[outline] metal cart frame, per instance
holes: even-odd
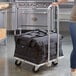
[[[15,63],[17,66],[20,66],[21,65],[21,61],[22,61],[26,63],[33,65],[35,67],[33,69],[34,72],[37,72],[40,67],[44,65],[48,65],[48,66],[51,66],[51,63],[54,62],[55,65],[58,64],[58,59],[59,59],[59,6],[57,5],[57,6],[52,6],[52,5],[49,5],[49,7],[47,8],[47,24],[48,26],[47,26],[47,30],[48,30],[48,59],[47,62],[44,62],[44,63],[38,65],[38,64],[36,64],[26,60],[20,59],[21,58],[15,57],[16,59]],[[54,7],[57,7],[57,56],[56,59],[50,60],[50,37],[52,37],[50,35],[51,30],[53,30],[55,28],[53,27],[55,21],[54,21],[53,13],[54,13],[53,10]],[[50,15],[51,15],[51,13],[50,12],[52,11],[52,21],[50,20]],[[50,28],[50,23],[52,24],[52,28]],[[20,30],[20,34],[21,34],[21,28],[19,29]],[[16,35],[16,29],[14,33]],[[25,9],[25,8],[22,8]],[[17,20],[17,21],[19,21]],[[36,9],[36,8],[35,8]],[[18,22],[17,22],[18,23]]]

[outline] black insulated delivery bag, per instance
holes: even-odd
[[[36,64],[40,64],[46,62],[48,59],[48,36],[47,32],[42,30],[43,31],[39,30],[35,30],[31,31],[28,32],[24,33],[23,33],[20,35],[16,35],[15,38],[15,51],[14,56],[21,59],[31,62]],[[50,60],[55,59],[57,56],[57,33],[51,32],[50,35],[51,36],[50,39]],[[62,35],[59,35],[59,56],[63,56],[62,45]]]

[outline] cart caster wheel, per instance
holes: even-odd
[[[51,63],[55,66],[59,64],[57,62],[53,62]]]
[[[34,66],[32,70],[35,74],[36,73],[39,71],[39,68],[37,68]]]
[[[15,63],[16,66],[20,66],[22,62],[18,60],[16,60]]]

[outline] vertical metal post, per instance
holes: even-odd
[[[16,21],[17,21],[16,25],[16,29],[14,31],[14,35],[16,35],[16,32],[18,28],[18,8],[16,8]]]
[[[57,61],[58,63],[59,51],[59,6],[57,6]]]
[[[57,7],[53,6],[52,9],[52,25],[51,23],[52,27],[51,25],[52,31],[56,32],[55,31],[55,28],[56,30],[55,25],[55,8]]]
[[[48,8],[48,13],[47,11],[48,14],[47,19],[48,31],[48,62],[49,64],[50,56],[50,35],[51,29],[50,28],[50,24],[52,24],[53,27],[54,23],[53,25],[53,23],[56,21],[53,21],[55,16],[53,16],[54,12],[53,14],[53,6],[50,5]],[[59,51],[59,6],[55,6],[57,7],[57,20],[56,18],[57,22],[57,61],[58,63]],[[52,16],[52,20],[50,20],[50,17]],[[55,29],[52,27],[52,29],[53,30]],[[49,12],[52,11],[52,13]],[[53,15],[51,15],[51,14],[52,14]]]
[[[18,18],[19,14],[18,13],[19,8],[17,8],[17,28],[19,32],[20,36],[21,34],[21,27],[19,27]]]
[[[4,27],[6,30],[6,39],[4,41],[5,46],[7,43],[7,8],[4,13],[5,17],[4,15]]]
[[[48,33],[48,64],[50,60],[50,32],[51,30],[50,27],[51,29],[50,24],[52,24],[52,21],[50,19],[51,12],[50,14],[51,8],[49,6],[47,13],[47,21]],[[50,23],[50,21],[51,21],[51,22]]]
[[[4,25],[6,29],[7,27],[7,10],[5,10],[4,15],[5,13],[4,20]]]
[[[51,12],[52,15],[50,15],[50,19],[51,17],[53,18],[49,21],[53,22],[51,24],[51,29],[53,32],[54,28],[54,13],[53,15],[54,12],[53,7],[51,8],[52,14]]]
[[[17,10],[17,28],[15,29],[18,29],[18,7]]]
[[[4,16],[5,14],[4,19],[4,25],[6,29],[6,39],[4,40],[4,44],[7,45],[7,10],[8,9],[4,10]],[[5,72],[4,76],[8,76],[8,70],[7,67],[8,69],[7,60],[7,48],[6,46],[5,53]]]

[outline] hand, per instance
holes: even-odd
[[[54,2],[50,5],[55,6],[59,5],[59,3],[58,2]]]
[[[0,3],[0,10],[5,9],[9,7],[9,4],[5,3]]]

